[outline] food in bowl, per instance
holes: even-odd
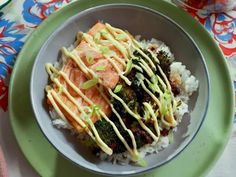
[[[112,26],[107,23],[97,22],[87,33],[79,32],[77,35],[77,39],[73,45],[68,48],[62,47],[62,58],[55,64],[46,63],[46,69],[49,75],[50,82],[45,89],[50,114],[52,118],[52,123],[59,128],[66,128],[72,130],[78,137],[78,141],[91,149],[100,159],[122,164],[132,163],[145,166],[144,157],[149,154],[156,153],[169,145],[173,140],[173,133],[177,130],[177,126],[181,121],[184,114],[188,112],[188,101],[190,97],[198,88],[198,81],[182,63],[174,61],[174,56],[168,47],[162,42],[156,39],[146,40],[141,40],[140,36],[133,37],[129,32]]]

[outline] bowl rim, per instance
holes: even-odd
[[[211,88],[210,81],[209,72],[203,55],[201,51],[195,42],[192,38],[182,27],[169,17],[156,10],[141,5],[126,3],[111,3],[107,4],[99,5],[91,7],[81,11],[65,20],[65,21],[56,28],[56,30],[51,33],[47,40],[44,41],[33,63],[33,65],[30,80],[30,96],[31,106],[33,110],[33,113],[36,119],[36,121],[41,131],[51,145],[62,155],[67,159],[73,163],[81,168],[94,173],[102,175],[111,176],[117,175],[124,176],[129,176],[138,175],[146,173],[163,165],[171,161],[178,156],[181,152],[185,150],[186,148],[192,141],[198,133],[205,119],[208,110],[210,97],[211,93],[210,92],[210,86]],[[45,49],[46,45],[50,39],[56,35],[58,31],[59,31],[79,16],[89,13],[92,13],[98,9],[102,10],[110,7],[113,8],[132,8],[137,9],[135,8],[141,9],[160,16],[168,21],[177,27],[190,41],[199,54],[199,57],[204,69],[206,75],[207,87],[207,99],[203,112],[199,126],[197,129],[184,144],[179,151],[175,152],[174,155],[170,156],[163,162],[159,164],[148,167],[145,169],[140,169],[118,173],[111,171],[101,169],[95,170],[86,165],[86,167],[80,163],[78,163],[69,157],[69,156],[63,149],[58,147],[55,143],[51,141],[40,122],[37,111],[34,111],[37,109],[33,97],[33,90],[34,82],[35,69],[37,65],[41,52]]]

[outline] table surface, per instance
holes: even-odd
[[[9,115],[7,110],[8,102],[8,89],[10,74],[16,58],[28,35],[49,15],[56,10],[73,1],[74,0],[52,0],[42,1],[28,0],[18,1],[14,0],[0,11],[0,144],[4,154],[7,163],[8,171],[10,177],[21,177],[26,176],[35,177],[39,175],[36,172],[25,158],[20,149],[17,143],[10,124]],[[188,9],[184,9],[187,11],[197,20],[203,25],[219,45],[226,58],[232,77],[232,81],[236,90],[236,88],[236,29],[236,9],[226,13],[212,13],[212,14],[200,12]],[[235,177],[236,151],[236,116],[234,122],[232,135],[225,149],[223,154],[209,174],[208,177]]]

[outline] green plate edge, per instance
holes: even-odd
[[[7,5],[11,2],[11,0],[7,0],[7,1],[3,3],[2,1],[0,5],[0,10],[1,10]]]
[[[199,47],[206,61],[211,81],[211,92],[209,108],[206,118],[198,134],[192,142],[183,152],[170,162],[147,174],[143,175],[147,177],[156,176],[160,177],[169,176],[194,177],[205,176],[209,170],[215,163],[222,153],[224,148],[228,141],[232,130],[233,120],[233,109],[234,103],[233,94],[233,87],[232,83],[225,59],[218,46],[203,27],[187,13],[164,1],[152,0],[145,1],[139,0],[128,1],[129,4],[136,4],[148,7],[152,9],[157,10],[171,18],[184,29],[188,32]],[[46,139],[40,130],[37,124],[31,107],[29,91],[29,82],[32,65],[37,54],[42,45],[47,38],[60,24],[71,16],[84,9],[90,8],[99,5],[113,3],[128,3],[124,0],[81,0],[70,4],[57,12],[52,14],[29,36],[16,61],[11,78],[9,93],[9,112],[11,124],[18,143],[25,156],[31,164],[41,176],[49,177],[76,176],[80,175],[85,177],[95,175],[82,170],[58,153]]]

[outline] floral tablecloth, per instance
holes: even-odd
[[[16,143],[11,129],[9,124],[8,105],[8,89],[10,76],[17,56],[29,34],[45,19],[52,13],[67,4],[75,0],[13,0],[6,6],[0,10],[0,143],[7,162],[9,175],[13,177],[22,176],[37,176],[36,173],[24,158],[19,149]],[[188,9],[184,9],[187,11],[197,20],[201,23],[214,39],[221,49],[225,56],[232,76],[232,82],[234,82],[234,88],[236,91],[236,9],[226,13],[204,13]],[[234,164],[236,164],[236,117],[235,115],[233,132],[230,140],[223,155],[209,175],[212,177],[231,177],[235,176],[235,169]],[[0,171],[1,169],[1,162],[0,164]]]

